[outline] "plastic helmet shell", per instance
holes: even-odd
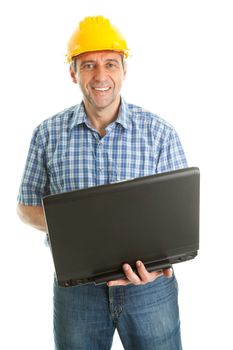
[[[74,57],[87,52],[92,52],[106,50],[122,52],[126,59],[129,54],[129,50],[127,46],[126,41],[122,34],[118,30],[117,28],[110,23],[109,19],[105,18],[102,16],[97,16],[95,17],[87,17],[82,20],[68,42],[67,58],[67,62],[70,63],[73,57]]]

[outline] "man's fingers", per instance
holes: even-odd
[[[139,277],[134,273],[130,265],[128,264],[124,264],[123,266],[123,270],[125,274],[126,278],[127,279],[118,279],[114,281],[111,281],[107,282],[107,284],[109,287],[112,286],[127,285],[132,283],[135,284],[135,285],[140,283],[141,281]]]
[[[168,269],[163,269],[163,272],[164,276],[169,277],[167,278],[172,277],[173,273],[173,269],[171,268],[166,268]]]
[[[146,282],[150,280],[150,274],[145,267],[145,266],[141,261],[137,261],[136,264],[137,270],[140,277],[143,282]]]
[[[126,279],[117,279],[119,280],[115,280],[107,282],[108,287],[117,286],[125,286],[131,283],[132,282],[130,282]]]
[[[137,270],[142,282],[145,283],[151,282],[155,280],[155,279],[163,274],[163,272],[159,271],[148,272],[145,266],[141,261],[137,261],[136,264]]]
[[[123,270],[128,280],[132,283],[136,285],[141,283],[141,280],[138,275],[134,272],[129,264],[124,264],[123,266]]]
[[[133,284],[135,285],[144,284],[154,281],[157,277],[164,275],[166,277],[172,277],[173,273],[173,269],[171,268],[164,269],[159,271],[148,272],[145,266],[141,261],[137,261],[136,264],[138,275],[134,272],[129,264],[124,264],[123,266],[123,270],[125,274],[126,278],[127,279],[119,279],[114,281],[110,281],[106,284],[110,287],[113,286],[124,286],[132,283]]]

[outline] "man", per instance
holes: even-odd
[[[122,83],[125,78],[127,69],[125,60],[128,56],[128,48],[122,35],[105,17],[85,17],[69,41],[67,58],[70,65],[70,72],[73,82],[79,85],[83,95],[82,103],[69,108],[46,120],[35,129],[31,144],[18,198],[18,213],[23,221],[42,231],[47,231],[40,199],[45,195],[74,190],[181,168],[187,166],[186,160],[180,141],[173,127],[159,117],[136,106],[125,102],[120,94]],[[125,279],[121,279],[99,286],[92,284],[61,289],[54,281],[54,331],[56,350],[93,349],[110,349],[116,327],[125,349],[181,350],[180,327],[177,294],[177,283],[172,269],[165,269],[161,272],[148,272],[141,261],[136,261],[138,274],[134,273],[130,265],[124,264]]]

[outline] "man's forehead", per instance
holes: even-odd
[[[121,62],[121,59],[122,53],[120,52],[105,50],[107,51],[102,51],[90,52],[84,53],[78,56],[77,59],[82,62],[83,61],[98,61],[96,60],[104,61],[110,59],[119,60],[117,61]]]

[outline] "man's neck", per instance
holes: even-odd
[[[99,110],[92,107],[89,103],[85,103],[85,100],[84,102],[85,110],[88,117],[88,119],[93,128],[94,128],[99,132],[102,137],[106,134],[105,129],[107,126],[116,120],[118,115],[120,104],[120,98],[118,102],[119,103],[116,103],[107,107],[103,109],[99,109]]]

